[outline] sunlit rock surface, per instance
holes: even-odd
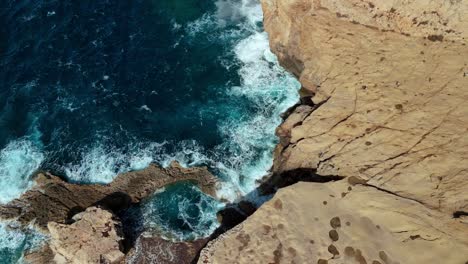
[[[314,95],[308,104],[316,106],[297,108],[277,131],[282,143],[277,147],[274,171],[277,177],[284,177],[294,171],[308,172],[316,177],[325,176],[346,177],[338,183],[301,183],[284,189],[243,223],[206,248],[199,263],[463,263],[468,260],[468,148],[468,48],[468,3],[464,1],[392,1],[376,0],[368,1],[346,0],[263,0],[264,20],[273,52],[277,54],[282,65],[295,74],[301,82],[303,94]]]

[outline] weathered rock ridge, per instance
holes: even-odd
[[[27,224],[33,221],[35,225],[47,231],[48,222],[66,223],[76,214],[91,206],[103,206],[111,210],[122,210],[152,194],[157,190],[169,184],[181,181],[194,181],[206,194],[215,195],[216,187],[216,178],[205,168],[184,168],[174,161],[169,168],[163,168],[153,164],[143,170],[120,174],[111,183],[103,185],[95,184],[86,185],[69,183],[56,176],[46,173],[40,173],[35,177],[36,185],[17,199],[5,205],[0,205],[0,219],[16,219],[23,224]]]
[[[265,27],[270,36],[270,45],[282,65],[298,77],[302,85],[303,105],[297,107],[277,130],[282,141],[276,150],[273,181],[287,183],[292,175],[298,180],[309,177],[309,181],[325,182],[345,178],[339,182],[317,183],[300,183],[283,189],[243,223],[209,244],[202,252],[199,263],[457,263],[466,263],[468,259],[468,107],[468,1],[326,0],[262,0]]]

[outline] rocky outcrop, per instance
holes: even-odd
[[[19,198],[5,205],[0,205],[0,218],[7,219],[15,218],[21,223],[26,224],[33,222],[40,228],[47,231],[47,223],[52,222],[64,224],[71,221],[71,217],[91,206],[101,206],[115,211],[124,209],[150,195],[166,185],[181,181],[195,181],[204,192],[211,195],[215,195],[216,185],[216,178],[205,168],[184,168],[174,161],[169,168],[163,168],[152,164],[146,169],[118,175],[114,181],[106,185],[83,185],[70,183],[48,173],[39,173],[36,177],[36,185]]]
[[[50,243],[50,247],[54,253],[54,262],[59,264],[62,263],[78,264],[99,263],[121,263],[125,256],[121,249],[121,242],[123,238],[120,221],[116,219],[111,212],[94,207],[90,207],[85,211],[78,214],[73,217],[74,223],[70,225],[60,224],[53,222],[48,222],[48,228],[51,238]]]
[[[275,154],[273,185],[281,187],[292,183],[290,179],[314,181],[318,183],[300,183],[283,189],[243,223],[214,241],[203,251],[199,263],[463,263],[468,261],[468,124],[468,1],[328,0],[263,0],[264,24],[270,36],[270,46],[284,67],[297,76],[302,85],[303,105],[296,108],[277,130],[281,140]]]

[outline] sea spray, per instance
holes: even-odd
[[[31,179],[32,173],[36,171],[40,166],[44,159],[44,155],[37,144],[26,138],[16,140],[11,142],[0,151],[0,203],[6,203],[20,196],[25,191],[30,188],[33,184]]]
[[[47,236],[37,231],[33,226],[22,227],[17,223],[13,221],[0,221],[0,264],[23,263],[22,257],[24,251],[33,250],[41,246],[43,242],[47,239]]]

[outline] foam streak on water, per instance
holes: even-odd
[[[219,194],[225,198],[232,200],[241,195],[245,195],[255,188],[257,180],[266,174],[272,164],[272,152],[277,140],[274,129],[281,123],[280,114],[298,101],[297,89],[300,87],[297,81],[280,67],[275,56],[270,52],[267,34],[260,25],[263,17],[261,7],[257,1],[244,0],[242,1],[218,1],[218,10],[216,17],[222,21],[217,23],[219,27],[226,23],[223,18],[227,17],[231,19],[240,17],[243,22],[236,35],[245,36],[239,41],[234,42],[232,51],[236,57],[232,63],[240,64],[239,74],[241,78],[241,85],[228,88],[227,94],[235,100],[239,98],[247,98],[255,112],[246,112],[242,117],[234,116],[228,118],[218,129],[224,134],[227,139],[224,144],[218,147],[218,151],[225,154],[228,158],[221,161],[220,171],[228,176],[226,183]],[[226,15],[226,6],[231,7],[231,16]],[[225,67],[231,67],[228,62]]]

